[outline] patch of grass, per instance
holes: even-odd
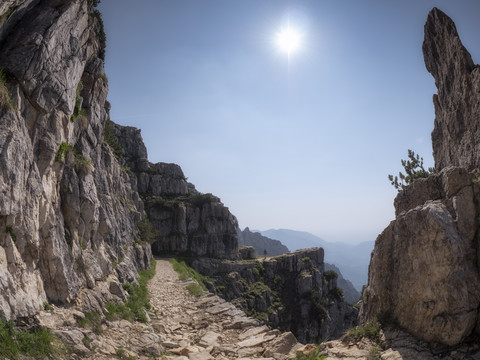
[[[187,289],[190,293],[191,294],[195,296],[199,296],[202,295],[203,291],[202,287],[200,285],[196,284],[191,284],[187,286]]]
[[[325,359],[329,356],[327,355],[322,354],[324,348],[320,345],[318,345],[314,351],[308,355],[300,352],[297,352],[297,354],[294,360],[323,360]]]
[[[138,285],[132,284],[124,284],[123,288],[128,292],[129,296],[124,304],[107,303],[105,306],[107,310],[106,316],[107,320],[113,321],[111,320],[125,319],[131,321],[138,321],[144,323],[148,322],[144,310],[150,310],[151,306],[149,300],[147,286],[148,281],[155,275],[156,269],[156,261],[152,258],[150,269],[148,270],[139,271]]]
[[[371,348],[367,356],[366,360],[380,360],[381,358],[381,349],[379,346],[375,346]]]
[[[300,260],[305,263],[310,261],[310,257],[304,257]]]
[[[91,173],[93,170],[92,161],[88,158],[84,156],[79,154],[75,154],[75,156],[74,165],[77,170],[83,170],[84,172]]]
[[[179,275],[180,280],[185,281],[190,278],[196,280],[202,288],[203,290],[207,290],[204,282],[211,281],[210,278],[199,273],[185,263],[185,261],[179,261],[173,258],[169,260],[172,264],[174,269]]]
[[[100,313],[96,311],[91,311],[93,312],[87,312],[84,314],[84,318],[78,319],[77,321],[80,326],[84,328],[87,328],[93,331],[96,335],[103,333],[102,326],[101,328],[102,320],[101,315]]]
[[[33,328],[29,330],[15,330],[13,322],[5,322],[0,318],[0,358],[11,359],[17,359],[22,358],[25,356],[35,359],[42,359],[46,358],[53,359],[57,352],[56,350],[55,343],[59,340],[48,330],[41,327]]]
[[[358,341],[363,338],[367,338],[375,342],[380,342],[380,336],[381,324],[376,320],[378,319],[374,319],[361,326],[356,326],[348,330],[346,334],[342,337],[342,341],[348,341],[353,340]]]
[[[90,345],[93,341],[94,340],[89,337],[85,335],[82,340],[82,342],[86,347],[90,349]]]
[[[45,311],[53,311],[53,307],[47,302],[44,302],[43,305]]]
[[[76,90],[76,94],[74,110],[73,114],[71,116],[70,121],[75,122],[77,118],[82,117],[86,117],[86,110],[81,106],[80,99],[80,94],[83,87],[83,84],[81,80],[80,81],[77,86]]]

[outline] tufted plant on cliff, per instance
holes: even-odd
[[[408,149],[408,160],[401,160],[401,163],[405,171],[405,175],[400,171],[398,176],[388,175],[388,178],[393,186],[400,192],[416,180],[421,178],[425,178],[435,173],[435,169],[430,167],[426,171],[423,164],[423,157],[419,157],[419,155],[414,153],[414,151]]]
[[[154,227],[149,220],[148,216],[145,213],[142,217],[142,218],[138,224],[138,227],[140,235],[140,241],[144,243],[148,243],[151,244],[155,242],[158,233],[156,229]]]
[[[113,128],[112,121],[108,118],[105,124],[103,137],[104,141],[112,150],[116,158],[119,159],[123,156],[123,150],[116,136],[113,132]]]
[[[80,81],[77,86],[75,103],[74,112],[71,116],[70,121],[75,122],[77,118],[87,117],[86,116],[86,111],[82,106],[81,102],[80,101],[80,94],[83,87],[82,81]]]

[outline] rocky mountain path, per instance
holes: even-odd
[[[209,293],[205,293],[198,297],[190,294],[187,287],[193,280],[182,282],[167,259],[157,259],[157,273],[148,285],[153,314],[152,319],[152,325],[166,350],[163,359],[187,359],[192,360],[215,359],[247,359],[256,358],[285,359],[290,352],[294,353],[296,349],[302,347],[291,333],[282,333],[278,330],[271,330],[267,327],[260,325],[258,320],[247,317],[243,311],[215,295]]]

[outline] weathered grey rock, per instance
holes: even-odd
[[[480,117],[479,70],[461,43],[452,20],[438,9],[433,9],[428,16],[425,28],[424,55],[427,69],[434,77],[438,92],[434,97],[436,117],[432,138],[437,174],[414,182],[399,194],[395,200],[396,218],[377,239],[369,267],[369,283],[363,298],[362,316],[365,321],[381,313],[393,315],[404,329],[418,338],[433,344],[456,346],[475,332],[479,333],[480,279],[479,273],[478,216],[480,199],[479,176],[479,132],[478,121]]]
[[[149,266],[150,249],[144,246],[134,246],[137,224],[143,211],[143,204],[137,193],[133,191],[108,145],[103,142],[103,132],[106,119],[105,101],[108,89],[103,70],[103,61],[98,58],[100,22],[86,0],[71,0],[62,2],[61,7],[56,1],[2,1],[0,13],[9,14],[0,21],[0,65],[7,71],[11,97],[16,108],[0,112],[0,227],[2,231],[0,235],[0,316],[7,319],[33,315],[48,301],[61,304],[76,301],[84,288],[94,290],[96,283],[108,277],[113,271],[112,262],[123,258],[122,278],[134,282],[138,270]],[[86,302],[101,309],[104,296],[85,296]],[[75,122],[70,120],[76,106],[85,109],[85,116],[78,116]]]
[[[256,253],[254,247],[250,246],[240,246],[239,249],[239,258],[245,260],[251,259],[255,259],[256,257]]]
[[[435,7],[429,14],[425,26],[425,39],[423,45],[424,58],[427,69],[434,77],[438,92],[433,99],[435,107],[435,125],[432,135],[433,150],[435,161],[437,172],[447,166],[456,166],[471,169],[480,167],[480,128],[477,123],[480,116],[480,67],[474,64],[470,55],[461,42],[454,23],[449,17]]]
[[[472,175],[454,168],[448,168],[434,176],[436,183],[443,183],[443,199],[434,201],[430,200],[412,209],[402,212],[377,239],[369,270],[369,284],[366,292],[364,308],[369,317],[384,312],[391,312],[403,327],[419,338],[429,342],[456,345],[473,332],[477,321],[477,309],[480,302],[480,280],[476,263],[476,246],[474,242],[476,225],[476,203],[479,194],[477,185],[471,182],[462,188],[457,187],[460,179],[471,179]],[[418,183],[426,186],[433,181]]]

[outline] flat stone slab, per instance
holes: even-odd
[[[189,360],[207,360],[214,359],[210,354],[209,352],[205,351],[203,352],[189,353],[188,356]]]
[[[207,312],[213,315],[216,315],[225,312],[229,310],[235,309],[235,307],[229,303],[223,303],[225,304],[221,304],[210,307],[206,309]]]
[[[258,320],[250,318],[244,317],[234,317],[231,322],[230,324],[226,324],[225,327],[227,329],[244,329],[248,327],[255,327],[260,326],[260,322]]]
[[[247,330],[238,336],[239,340],[243,340],[256,335],[266,332],[270,329],[265,325],[260,327],[255,327]]]
[[[218,342],[217,341],[220,336],[221,335],[212,331],[207,331],[207,332],[200,340],[200,345],[210,346],[214,346],[218,345]]]

